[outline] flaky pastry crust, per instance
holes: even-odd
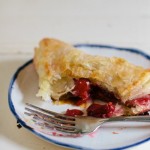
[[[39,76],[39,91],[37,95],[42,97],[45,101],[51,97],[55,99],[59,99],[61,95],[62,95],[74,88],[74,84],[73,79],[76,78],[88,78],[92,82],[109,91],[114,93],[116,97],[124,103],[128,100],[131,100],[145,95],[150,94],[150,71],[143,68],[139,66],[134,65],[121,58],[113,57],[108,58],[108,57],[97,56],[87,54],[83,51],[79,50],[71,45],[55,39],[51,39],[47,38],[42,40],[37,48],[35,48],[34,63],[36,69]]]

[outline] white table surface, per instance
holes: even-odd
[[[33,57],[33,49],[38,44],[39,40],[45,37],[53,37],[72,43],[93,43],[106,44],[125,47],[137,48],[142,50],[145,52],[150,54],[150,0],[128,0],[124,1],[120,0],[78,0],[26,0],[0,0],[0,113],[0,149],[7,150],[11,149],[12,150],[64,150],[66,149],[42,140],[30,133],[25,128],[18,129],[16,125],[16,121],[14,117],[11,113],[8,106],[7,93],[10,80],[16,69],[26,61]],[[150,150],[150,141],[129,149],[133,150]]]

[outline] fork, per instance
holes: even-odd
[[[29,116],[32,116],[32,120],[36,121],[36,122],[40,121],[43,125],[49,128],[52,128],[59,131],[67,133],[76,134],[81,133],[79,134],[89,133],[93,132],[100,127],[103,123],[107,122],[122,121],[128,121],[145,122],[149,122],[150,124],[150,117],[149,115],[143,116],[126,116],[107,118],[98,118],[86,116],[77,116],[73,117],[71,116],[67,116],[63,114],[58,113],[48,110],[44,109],[28,103],[26,103],[25,112],[23,113]]]

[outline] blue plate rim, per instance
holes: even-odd
[[[26,124],[25,122],[21,120],[21,119],[16,112],[16,111],[11,98],[11,94],[13,89],[13,85],[19,74],[24,68],[33,63],[33,59],[31,59],[18,68],[12,77],[10,81],[9,87],[8,90],[8,104],[10,109],[12,113],[15,117],[17,121],[18,122],[25,128],[34,134],[52,143],[60,146],[65,147],[76,149],[85,150],[99,150],[97,149],[91,149],[84,147],[74,145],[61,142],[59,142],[50,138],[48,138],[41,134],[37,132]],[[105,48],[115,50],[126,51],[134,53],[141,55],[147,59],[150,60],[150,55],[147,54],[141,50],[133,48],[128,48],[113,46],[109,45],[91,44],[76,44],[73,46],[80,48],[84,47],[88,47],[93,48],[91,47],[98,48]],[[147,138],[138,142],[128,145],[120,147],[118,147],[110,149],[111,150],[116,150],[130,148],[136,146],[137,146],[148,141],[150,141],[150,137],[148,138]]]

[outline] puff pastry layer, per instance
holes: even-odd
[[[87,78],[93,83],[110,92],[114,93],[115,97],[123,103],[127,101],[135,99],[141,97],[145,95],[150,94],[150,71],[143,68],[139,66],[134,65],[121,58],[113,57],[110,58],[106,57],[89,55],[82,51],[77,49],[70,45],[61,41],[54,39],[47,39],[42,40],[37,48],[35,48],[34,63],[36,69],[39,76],[39,90],[37,96],[41,96],[44,100],[48,100],[51,96],[54,99],[59,100],[60,97],[70,91],[74,88],[74,79],[83,78]]]

